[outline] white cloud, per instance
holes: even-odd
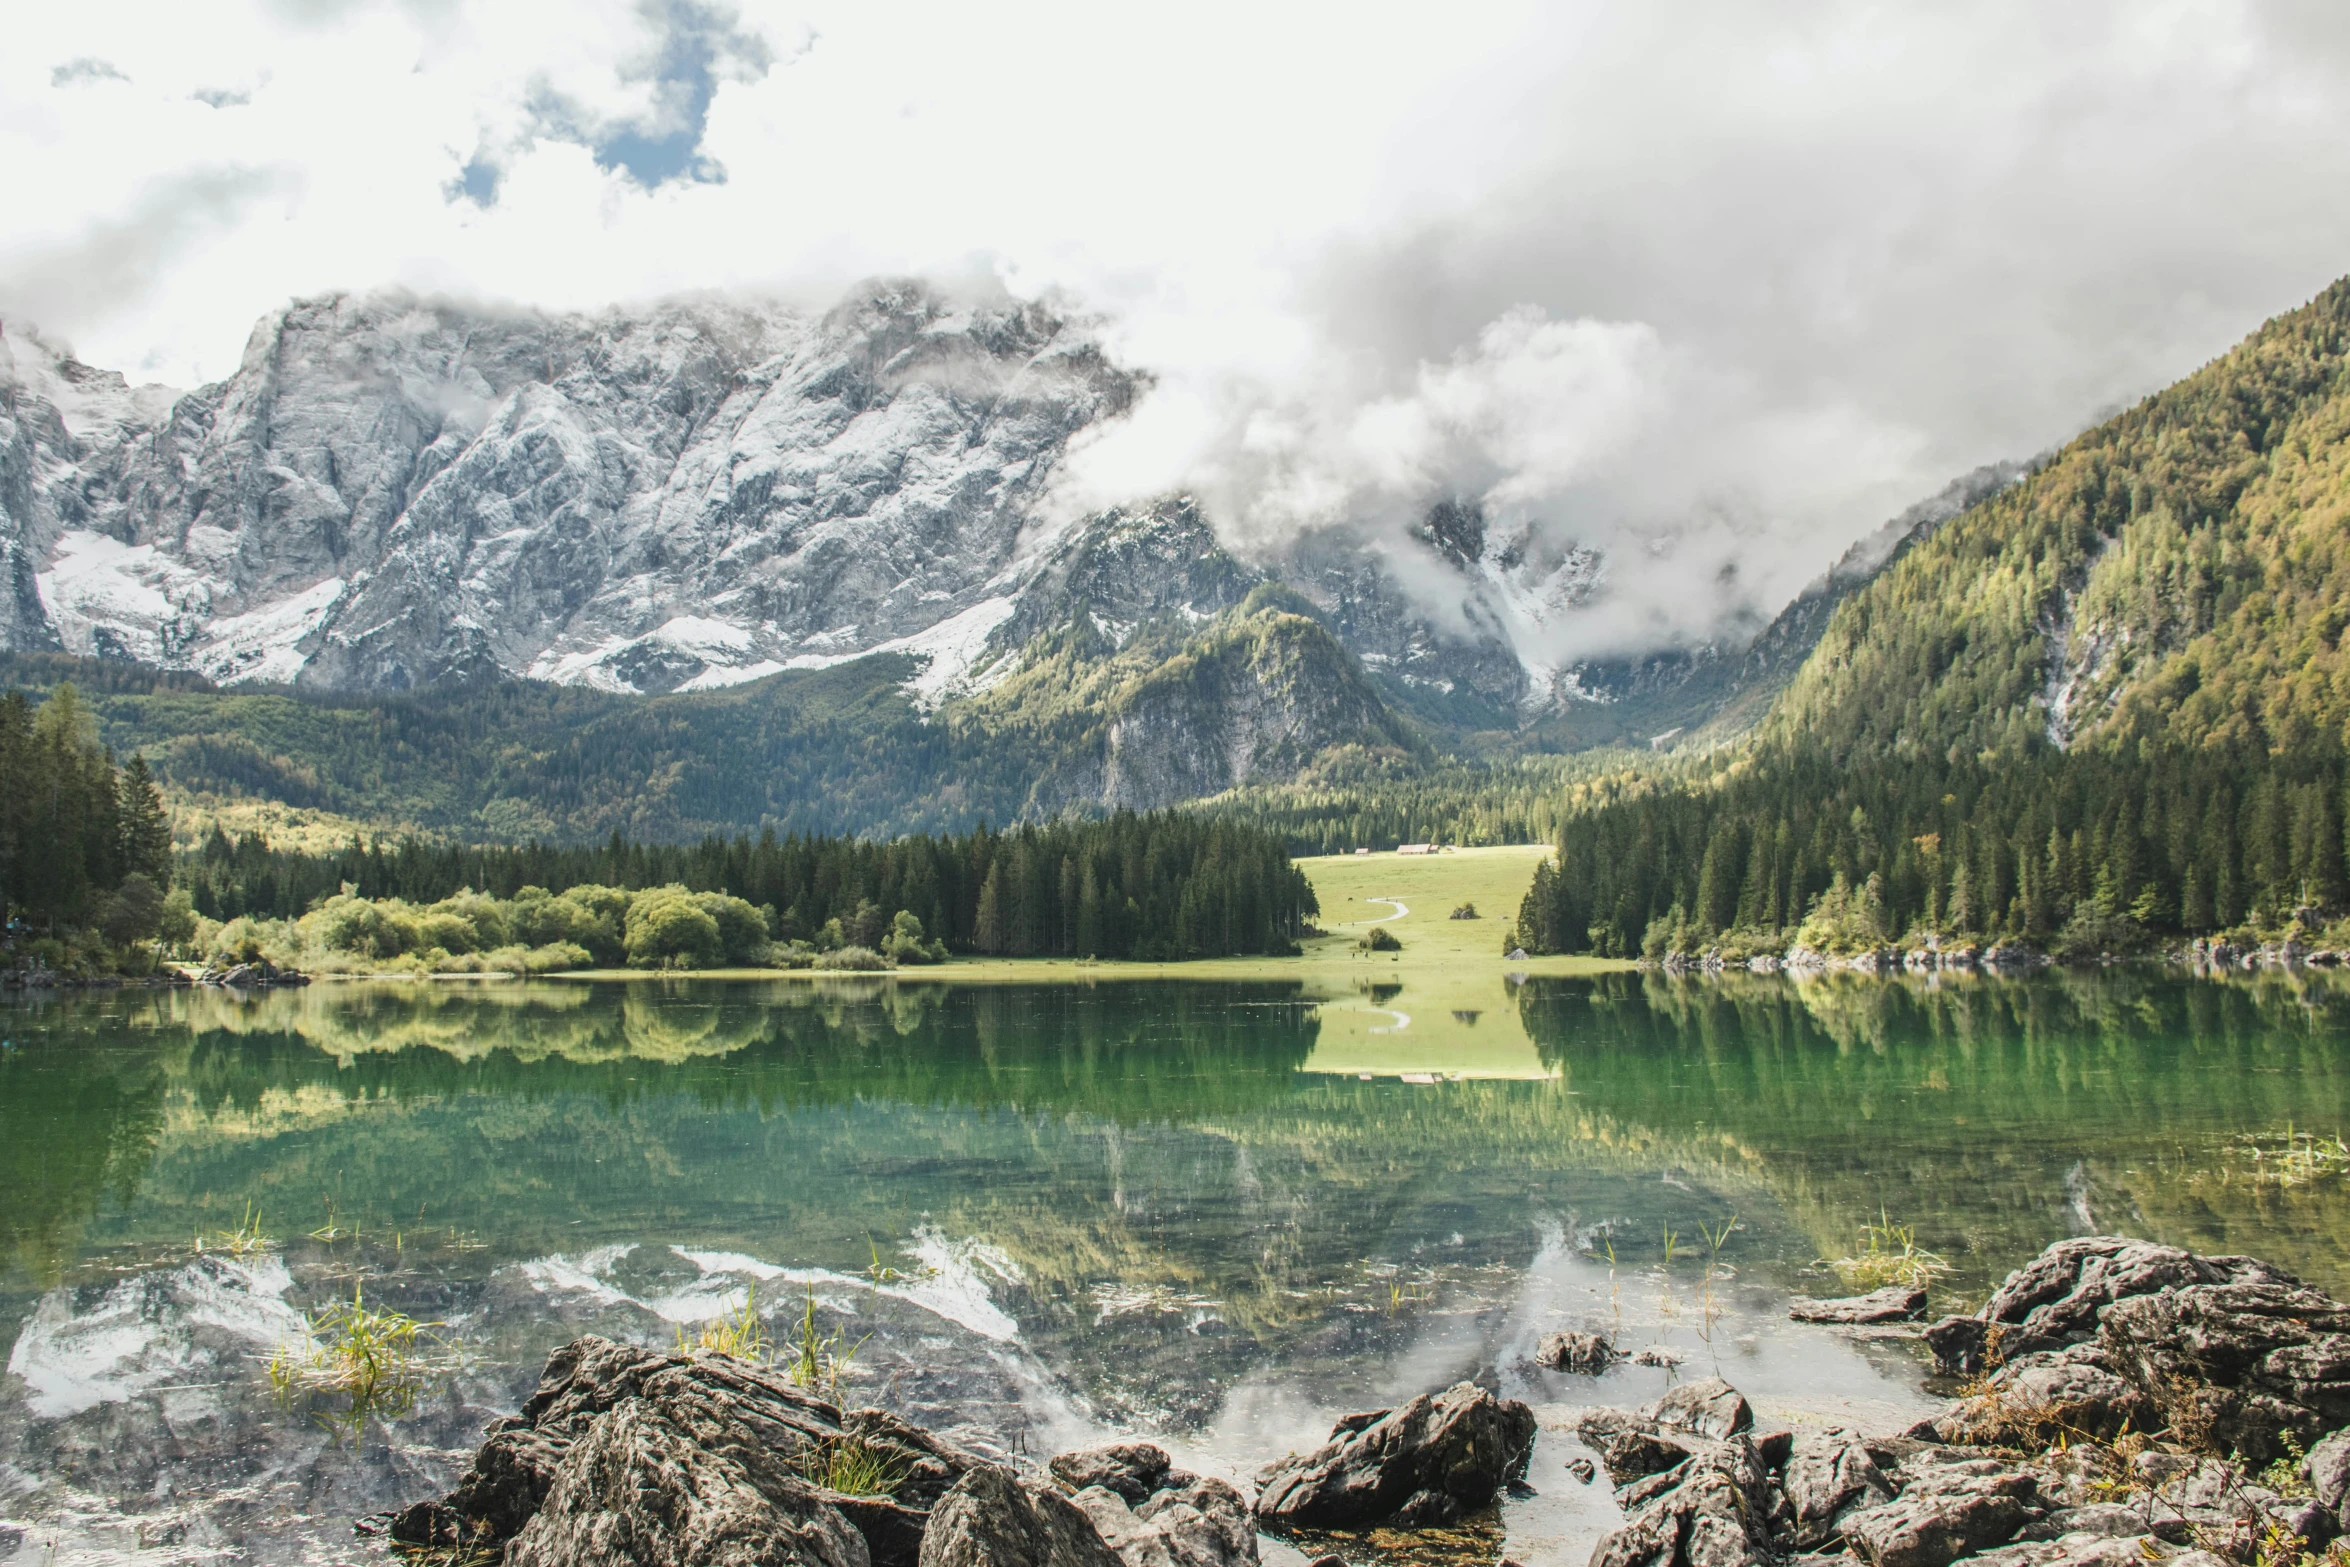
[[[0,312],[36,318],[95,362],[186,384],[228,372],[253,319],[292,295],[391,284],[571,308],[694,288],[773,288],[817,298],[867,272],[996,273],[1018,291],[1064,290],[1111,317],[1118,352],[1157,373],[1159,391],[1083,468],[1088,492],[1192,487],[1237,536],[1338,513],[1390,528],[1446,486],[1610,553],[1610,602],[1585,630],[1634,641],[1683,634],[1728,610],[1782,597],[1860,531],[1960,468],[2059,439],[2098,409],[2169,379],[2350,266],[2350,211],[2326,197],[2350,174],[2350,16],[2310,0],[1989,0],[1927,8],[1832,0],[1332,6],[874,3],[691,6],[679,0],[585,0],[550,13],[482,0],[227,0],[203,7],[101,0],[19,15],[0,67],[0,145],[13,195],[0,234]]]

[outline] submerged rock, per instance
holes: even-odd
[[[1331,1442],[1307,1455],[1294,1455],[1265,1468],[1259,1475],[1258,1517],[1268,1529],[1343,1528],[1385,1521],[1406,1527],[1449,1523],[1489,1505],[1502,1486],[1523,1477],[1536,1433],[1535,1417],[1525,1403],[1503,1399],[1465,1381],[1437,1394],[1419,1396],[1399,1408],[1349,1416],[1333,1429]]]
[[[1894,1285],[1855,1297],[1796,1301],[1789,1306],[1788,1315],[1794,1321],[1843,1325],[1870,1325],[1913,1320],[1923,1317],[1928,1299],[1925,1289]]]
[[[1594,1374],[1603,1370],[1615,1359],[1613,1347],[1607,1338],[1596,1333],[1556,1332],[1543,1336],[1533,1356],[1535,1364],[1544,1368]]]

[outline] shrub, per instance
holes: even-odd
[[[1855,890],[1840,871],[1829,888],[1815,898],[1798,932],[1796,942],[1805,948],[1832,955],[1847,955],[1877,949],[1885,944],[1887,933],[1881,877],[1872,873],[1862,888]]]
[[[625,932],[626,953],[630,965],[646,968],[669,967],[701,968],[715,966],[724,954],[718,921],[681,887],[671,886],[642,892],[629,904]]]
[[[947,954],[942,940],[925,941],[923,928],[919,918],[909,911],[901,910],[895,915],[890,933],[880,949],[885,956],[899,963],[925,964],[943,962]]]
[[[343,952],[371,958],[392,958],[421,945],[412,912],[405,903],[394,899],[376,902],[341,894],[322,903],[301,921],[307,945],[331,952]]]
[[[869,948],[851,945],[820,954],[814,961],[814,967],[827,970],[868,971],[883,971],[891,965],[880,954]]]
[[[1374,926],[1358,943],[1358,950],[1373,952],[1397,952],[1403,949],[1403,942],[1383,926]]]
[[[422,914],[416,921],[417,944],[424,949],[437,948],[449,953],[471,953],[479,944],[476,930],[472,923],[459,914],[437,907]]]
[[[756,963],[763,957],[769,943],[770,933],[764,913],[743,899],[720,893],[703,893],[694,896],[695,904],[712,917],[718,931],[722,961],[729,965],[742,966]]]

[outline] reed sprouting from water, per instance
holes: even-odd
[[[1933,1278],[1951,1270],[1945,1258],[1917,1245],[1914,1226],[1894,1224],[1881,1209],[1879,1222],[1861,1227],[1862,1248],[1856,1253],[1839,1259],[1824,1259],[1848,1288],[1866,1291],[1897,1285],[1915,1288],[1924,1286]]]
[[[756,1288],[755,1284],[748,1290],[740,1308],[704,1323],[690,1339],[682,1325],[677,1332],[677,1353],[690,1357],[698,1354],[720,1353],[756,1363],[764,1363],[772,1357],[773,1342],[756,1308]]]
[[[297,1399],[321,1395],[345,1400],[343,1407],[314,1412],[331,1428],[355,1434],[369,1417],[389,1421],[412,1413],[427,1369],[421,1340],[438,1322],[420,1322],[402,1312],[370,1308],[364,1302],[363,1285],[355,1282],[351,1302],[336,1304],[306,1319],[303,1339],[279,1345],[267,1364],[266,1376],[281,1405],[291,1406]]]

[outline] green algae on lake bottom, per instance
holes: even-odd
[[[0,1423],[36,1445],[112,1400],[169,1399],[183,1377],[87,1362],[123,1323],[169,1318],[154,1300],[245,1289],[254,1321],[365,1295],[447,1329],[459,1372],[413,1418],[460,1447],[473,1410],[512,1406],[549,1347],[588,1326],[662,1345],[757,1302],[769,1334],[880,1335],[854,1368],[864,1393],[937,1419],[961,1408],[1005,1441],[1055,1442],[1074,1429],[1144,1429],[1240,1467],[1314,1434],[1314,1421],[1493,1364],[1550,1398],[1593,1396],[1588,1384],[1523,1370],[1532,1332],[1588,1324],[1722,1368],[1758,1398],[1802,1401],[1826,1381],[1889,1411],[1916,1397],[1921,1365],[1899,1345],[1850,1344],[1781,1321],[1787,1295],[1841,1290],[1820,1259],[1852,1256],[1876,1224],[1947,1260],[1939,1302],[1968,1300],[2054,1237],[2100,1229],[2269,1258],[2332,1289],[2350,1287],[2350,1190],[2325,1159],[2279,1157],[2350,1122],[2350,985],[2325,974],[2207,980],[2111,971],[1948,982],[1617,974],[1353,987],[1188,981],[961,987],[876,981],[515,985],[479,990],[329,984],[246,999],[214,993],[97,993],[7,1008],[0,1060],[0,1341],[11,1353]],[[283,1240],[191,1273],[195,1238],[242,1231],[257,1212]],[[422,1483],[411,1451],[369,1493]],[[41,1452],[0,1455],[41,1474]]]

